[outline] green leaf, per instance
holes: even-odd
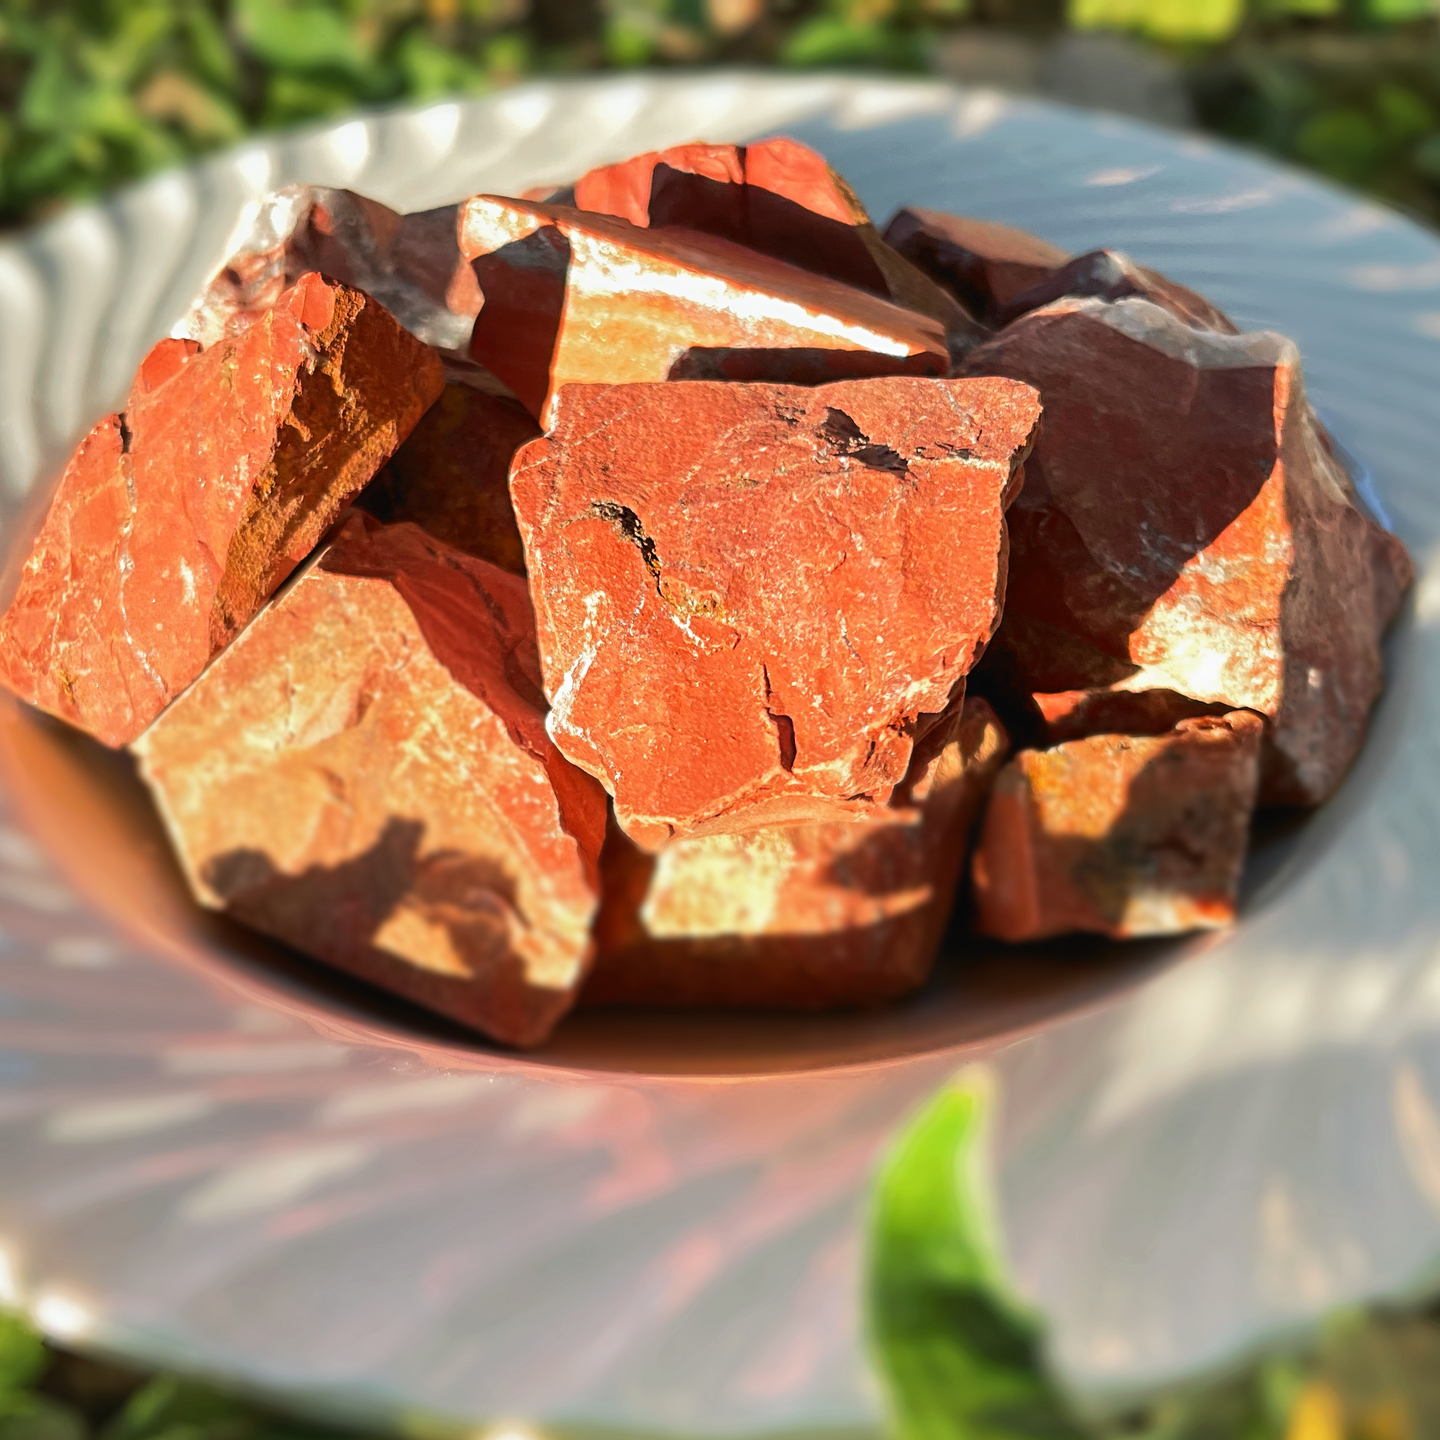
[[[1420,173],[1440,186],[1440,131],[1431,134],[1417,144],[1411,153],[1412,163]]]
[[[0,1440],[87,1440],[87,1430],[83,1418],[72,1408],[43,1396],[17,1395],[0,1399]]]
[[[405,35],[396,50],[395,60],[403,79],[407,96],[421,101],[453,93],[472,93],[488,87],[489,81],[487,71],[463,55],[437,44],[418,27]]]
[[[332,69],[359,74],[369,62],[353,27],[338,12],[320,4],[287,4],[280,0],[235,0],[234,12],[237,31],[255,57],[282,72]]]
[[[47,1360],[42,1340],[37,1332],[24,1321],[17,1317],[0,1311],[0,1397],[16,1392],[38,1381],[46,1368]]]
[[[1364,111],[1353,107],[1338,107],[1324,111],[1307,121],[1296,136],[1297,153],[1312,165],[1340,180],[1360,185],[1371,175],[1383,156],[1385,142],[1378,126]]]
[[[871,1226],[868,1298],[871,1338],[900,1440],[1073,1440],[1084,1433],[1043,1366],[1041,1324],[1012,1294],[1001,1256],[992,1194],[987,1141],[993,1094],[985,1071],[964,1071],[907,1129],[878,1179]]]
[[[841,65],[887,66],[898,69],[917,69],[922,62],[920,37],[878,23],[857,23],[835,15],[820,15],[804,22],[793,31],[781,51],[782,64],[798,67]]]

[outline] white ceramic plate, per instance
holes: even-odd
[[[507,1056],[292,959],[189,907],[126,765],[12,710],[0,728],[0,1301],[21,1301],[53,1332],[299,1396],[336,1412],[720,1435],[876,1426],[880,1410],[860,1341],[860,1249],[868,1180],[885,1138],[949,1071],[979,1059],[993,1068],[1003,1097],[994,1158],[1016,1284],[1051,1321],[1055,1362],[1076,1388],[1099,1395],[1202,1369],[1340,1302],[1420,1285],[1440,1252],[1440,600],[1430,559],[1440,530],[1440,241],[1379,208],[1222,147],[1130,123],[933,84],[731,73],[528,86],[483,100],[363,118],[169,174],[0,247],[0,479],[14,548],[54,467],[88,423],[122,396],[134,365],[220,258],[243,203],[264,188],[298,180],[350,186],[404,210],[573,176],[593,164],[683,140],[791,133],[828,153],[880,219],[907,201],[1017,223],[1075,250],[1116,245],[1208,294],[1247,327],[1280,327],[1301,342],[1314,398],[1344,444],[1370,467],[1372,493],[1418,557],[1417,598],[1391,645],[1394,680],[1357,773],[1295,841],[1260,855],[1244,922],[1232,935],[1188,945],[953,962],[920,1000],[873,1017],[576,1017],[540,1056]]]

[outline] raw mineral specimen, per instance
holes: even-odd
[[[1042,696],[1075,691],[1108,692],[1106,727],[1121,728],[1128,693],[1164,691],[1198,706],[1252,709],[1269,720],[1261,803],[1314,805],[1333,791],[1358,751],[1383,677],[1379,641],[1412,577],[1404,547],[1356,507],[1351,484],[1306,405],[1298,353],[1292,343],[1275,334],[1225,335],[1197,329],[1147,301],[1065,300],[1023,316],[969,358],[968,373],[1006,375],[1038,387],[1046,416],[1010,519],[1011,554],[1005,620],[985,661],[985,693],[996,676],[1013,692]],[[1055,707],[1070,712],[1081,702],[1070,696]]]
[[[460,257],[456,234],[457,206],[402,216],[382,204],[346,190],[296,184],[261,197],[237,246],[171,333],[209,345],[237,334],[272,307],[281,293],[305,273],[315,271],[364,291],[382,303],[412,334],[440,348],[461,349],[467,344],[481,298],[472,270]]]
[[[676,840],[653,858],[613,832],[601,860],[605,897],[596,923],[597,957],[582,1003],[814,1008],[879,1002],[913,990],[926,979],[948,916],[971,830],[1007,747],[1003,729],[984,700],[968,700],[926,737],[907,778],[901,803],[878,809],[869,818]]]
[[[1132,296],[1152,301],[1189,325],[1233,335],[1240,332],[1231,320],[1197,292],[1184,287],[1114,251],[1100,250],[1079,255],[1000,306],[996,318],[1002,326],[1030,311],[1062,298],[1087,296],[1113,301]]]
[[[796,141],[781,137],[744,146],[694,143],[639,155],[618,164],[590,171],[574,185],[574,205],[583,210],[618,216],[638,226],[677,226],[720,236],[781,260],[885,297],[902,306],[932,316],[963,349],[978,341],[982,332],[956,299],[882,240],[857,196],[819,153]]]
[[[551,735],[565,754],[611,789],[620,826],[647,850],[687,835],[854,817],[884,806],[909,766],[916,737],[944,710],[996,625],[1004,576],[1004,512],[1040,412],[1035,393],[1023,384],[894,378],[808,387],[768,385],[569,385],[558,392],[550,433],[518,453],[510,480],[535,603]]]
[[[883,236],[887,243],[937,282],[951,290],[975,317],[995,325],[1003,306],[1065,264],[1069,257],[1064,251],[1024,231],[1009,226],[913,207],[900,210],[890,221]]]
[[[185,341],[162,341],[142,365],[126,412],[103,419],[82,442],[69,464],[0,626],[0,679],[12,692],[116,746],[132,740],[191,682],[323,536],[342,508],[398,446],[443,387],[439,360],[366,295],[310,273],[242,334],[194,354]]]
[[[518,447],[541,434],[532,415],[515,399],[486,386],[484,373],[450,365],[445,390],[357,502],[365,509],[386,522],[412,521],[437,539],[517,574],[525,574],[523,550],[507,487],[510,463]]]
[[[523,580],[432,540],[410,523],[384,527],[354,514],[336,538],[134,746],[198,899],[306,952],[514,1045],[539,1043],[569,1006],[587,963],[607,805],[601,788],[562,759],[545,734],[531,611]]]
[[[548,426],[554,394],[564,384],[700,379],[765,380],[800,383],[889,374],[941,375],[950,366],[945,337],[937,322],[864,292],[764,256],[719,237],[674,229],[642,229],[613,216],[480,195],[463,205],[460,242],[486,296],[471,342],[471,356],[492,371]]]
[[[1174,934],[1223,926],[1232,921],[1256,796],[1263,721],[1244,711],[1183,721],[1164,736],[1097,735],[1044,750],[1024,750],[999,772],[972,863],[978,929],[1007,941],[1036,940],[1072,931],[1093,931],[1119,938]]]

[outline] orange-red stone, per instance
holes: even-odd
[[[311,274],[241,334],[196,354],[182,341],[163,341],[142,366],[127,411],[102,420],[80,445],[66,470],[0,627],[0,680],[17,695],[117,746],[132,740],[185,688],[315,546],[341,510],[402,441],[443,386],[439,360],[369,297]]]
[[[1263,721],[1244,711],[1183,721],[1168,734],[1154,737],[1099,735],[1017,755],[1000,773],[990,799],[972,865],[977,925],[981,932],[1009,941],[1036,940],[1073,931],[1097,932],[1119,938],[1173,934],[1232,922],[1256,796]]]
[[[772,259],[715,236],[673,228],[643,229],[612,216],[481,195],[462,207],[460,249],[472,261],[486,300],[475,325],[470,354],[499,377],[547,426],[555,393],[562,385],[712,378],[810,383],[850,377],[898,374],[944,375],[949,363],[945,334],[935,321],[859,290]]]
[[[346,190],[296,184],[260,198],[249,230],[173,331],[209,346],[223,338],[234,337],[273,306],[282,292],[306,272],[317,271],[376,297],[409,330],[430,345],[461,350],[467,343],[481,297],[472,271],[459,255],[456,233],[457,205],[404,216],[375,201]]]
[[[487,388],[484,373],[452,366],[444,391],[357,502],[364,508],[386,522],[410,521],[446,543],[516,574],[524,574],[524,555],[508,489],[509,466],[517,449],[541,433],[532,415],[514,398]]]
[[[1047,277],[1068,261],[1067,252],[1018,228],[912,207],[900,210],[890,221],[883,235],[887,243],[926,274],[956,295],[972,314],[989,324],[997,323],[1001,310],[1020,294]]]
[[[1005,619],[984,667],[1020,693],[1167,691],[1203,706],[1252,709],[1269,720],[1262,802],[1313,805],[1333,791],[1357,753],[1383,679],[1380,640],[1411,578],[1404,547],[1356,507],[1350,481],[1331,453],[1305,401],[1298,353],[1291,342],[1272,334],[1233,336],[1199,330],[1149,302],[1131,300],[1066,300],[1023,316],[970,357],[968,371],[1023,379],[1040,390],[1046,417],[1010,520],[1011,550]]]
[[[996,319],[1002,326],[1032,310],[1066,297],[1091,297],[1108,300],[1136,297],[1151,301],[1190,325],[1227,334],[1240,333],[1232,321],[1200,294],[1132,261],[1129,257],[1115,251],[1098,250],[1075,257],[1000,307]]]
[[[819,153],[794,140],[782,137],[743,146],[695,143],[647,153],[588,173],[573,186],[574,203],[579,209],[617,216],[639,226],[677,226],[720,236],[785,262],[871,292],[936,319],[963,349],[980,337],[979,328],[954,298],[882,240],[857,196]]]
[[[1040,411],[1033,391],[1020,384],[895,378],[814,387],[724,384],[568,386],[559,391],[551,432],[518,453],[510,486],[525,544],[554,738],[565,754],[611,789],[620,826],[643,848],[656,849],[675,837],[855,816],[885,805],[910,764],[915,737],[944,710],[997,623],[1004,568],[1004,512]]]
[[[908,776],[902,803],[876,811],[870,818],[678,840],[652,858],[613,831],[601,860],[605,895],[596,925],[597,959],[581,1000],[585,1003],[817,1008],[882,1002],[920,986],[929,974],[949,914],[972,828],[1007,747],[1004,732],[984,700],[968,700],[929,735]]]
[[[197,897],[296,948],[511,1044],[537,1044],[569,1006],[587,965],[607,802],[600,787],[565,762],[545,735],[531,612],[523,580],[436,542],[408,523],[386,527],[354,514],[333,541],[134,746]]]

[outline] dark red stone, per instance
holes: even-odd
[[[644,229],[608,215],[480,195],[462,207],[461,250],[473,263],[486,300],[475,325],[470,354],[499,377],[546,424],[555,391],[565,384],[700,379],[769,380],[795,384],[893,373],[943,375],[950,364],[945,337],[937,322],[851,287],[780,262],[715,236],[670,228]]]
[[[574,204],[580,209],[618,216],[638,226],[676,226],[720,236],[783,261],[876,294],[936,319],[962,348],[968,349],[981,335],[973,319],[954,298],[882,240],[857,196],[819,153],[796,141],[782,137],[743,146],[695,143],[647,153],[588,173],[574,185]]]
[[[1167,734],[1151,737],[1097,735],[1042,750],[1024,750],[1001,770],[990,799],[972,866],[978,930],[1007,941],[1031,941],[1080,930],[1122,938],[1176,934],[1199,928],[1217,928],[1232,923],[1256,797],[1263,721],[1244,711],[1223,716],[1184,720]]]
[[[912,207],[897,212],[884,231],[884,240],[931,278],[954,293],[972,314],[988,324],[996,324],[1002,309],[1018,295],[1048,277],[1068,261],[1068,253],[1018,228]]]
[[[878,1003],[915,989],[928,977],[948,917],[973,826],[1007,747],[1003,729],[984,700],[953,707],[916,756],[900,802],[861,820],[792,826],[674,841],[657,856],[646,855],[614,829],[602,857],[603,902],[596,924],[597,958],[581,1000],[587,1004],[691,1005],[807,1009]]]
[[[727,384],[568,386],[559,391],[550,433],[518,453],[510,487],[525,544],[554,738],[564,753],[610,788],[621,827],[647,850],[687,835],[855,817],[885,805],[908,770],[916,736],[944,710],[995,627],[1004,572],[1004,512],[1039,413],[1033,391],[1008,383],[891,378],[810,388]]]
[[[238,336],[195,354],[185,341],[162,341],[141,366],[127,412],[101,420],[73,456],[23,570],[15,597],[0,623],[0,678],[14,693],[116,746],[132,740],[193,680],[315,546],[340,512],[402,441],[442,388],[440,361],[372,299],[311,273]]]
[[[1261,802],[1314,805],[1333,792],[1362,744],[1369,711],[1384,681],[1379,643],[1412,576],[1403,545],[1363,514],[1305,400],[1298,353],[1290,342],[1274,334],[1235,336],[1200,330],[1147,301],[1132,298],[1110,303],[1087,298],[1061,301],[1020,318],[970,357],[969,371],[1022,379],[1040,390],[1046,417],[1027,467],[1025,489],[1010,513],[1011,556],[1005,618],[977,681],[988,695],[997,676],[1011,692],[1029,696],[1075,691],[1106,692],[1111,725],[1130,692],[1164,691],[1198,705],[1252,709],[1269,720]]]
[[[336,538],[134,745],[197,898],[302,951],[511,1044],[538,1044],[568,1008],[589,961],[606,803],[601,787],[565,762],[545,734],[532,616],[523,580],[445,546],[409,524],[384,527],[354,514]]]

